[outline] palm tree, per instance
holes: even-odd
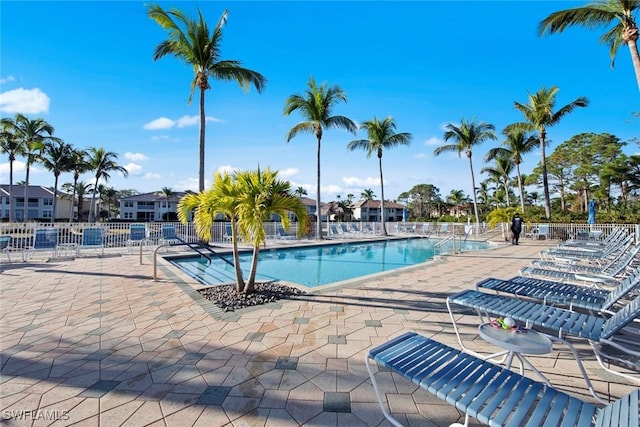
[[[615,56],[620,45],[626,44],[630,52],[637,82],[640,90],[640,57],[637,43],[639,34],[637,23],[634,16],[640,8],[640,0],[595,0],[584,6],[555,12],[546,17],[539,25],[539,35],[559,33],[571,26],[581,25],[590,29],[598,27],[605,27],[616,24],[601,36],[600,40],[610,47],[611,65],[613,69]]]
[[[87,150],[72,149],[70,163],[70,170],[73,174],[73,183],[71,186],[72,194],[71,201],[71,205],[69,217],[69,222],[73,222],[73,206],[75,202],[77,186],[81,174],[90,171],[89,165],[86,160],[87,154]],[[78,208],[78,219],[81,219],[81,205]]]
[[[514,129],[509,130],[505,129],[502,133],[507,137],[502,143],[502,147],[498,147],[490,149],[485,157],[485,161],[490,161],[499,156],[503,156],[511,158],[516,167],[518,185],[520,196],[521,212],[524,213],[525,205],[524,190],[522,176],[520,170],[520,165],[523,160],[523,155],[532,151],[538,146],[538,141],[534,136],[520,130]]]
[[[322,239],[322,231],[320,214],[321,198],[321,170],[320,166],[321,152],[321,141],[323,134],[323,129],[333,127],[344,129],[355,134],[357,127],[353,121],[343,116],[332,116],[332,108],[339,102],[347,102],[347,97],[343,90],[338,86],[327,87],[324,82],[318,87],[314,78],[310,77],[305,95],[292,95],[286,100],[284,114],[288,116],[294,111],[298,110],[305,120],[295,125],[287,134],[287,142],[301,133],[311,133],[315,135],[317,140],[317,170],[316,215],[316,239]]]
[[[15,215],[13,203],[13,165],[17,156],[22,154],[23,150],[23,146],[20,140],[15,133],[13,120],[9,118],[2,118],[0,122],[0,153],[7,154],[9,162],[9,222],[13,222],[15,219]]]
[[[60,140],[50,141],[45,142],[40,158],[40,163],[48,170],[54,173],[54,194],[52,210],[51,222],[54,222],[57,217],[57,211],[58,203],[57,198],[59,177],[62,172],[66,172],[70,170],[70,166],[72,155],[72,146]]]
[[[541,166],[545,204],[545,211],[546,219],[550,221],[551,213],[550,200],[548,179],[546,161],[546,129],[557,124],[563,117],[571,112],[578,107],[586,107],[590,101],[585,97],[580,97],[554,112],[556,97],[559,87],[553,86],[547,89],[543,86],[539,91],[534,94],[529,93],[529,101],[528,105],[514,102],[514,107],[522,113],[526,122],[512,124],[506,127],[505,131],[509,132],[513,131],[538,132],[539,144],[541,148]]]
[[[263,171],[259,169],[256,171],[238,172],[235,177],[239,187],[240,197],[237,213],[240,233],[245,241],[253,243],[253,254],[249,277],[243,290],[246,295],[254,292],[260,246],[264,244],[266,236],[263,224],[271,215],[276,214],[280,216],[284,228],[288,227],[290,222],[289,213],[293,213],[299,221],[298,234],[302,235],[306,227],[306,209],[299,199],[292,193],[290,183],[277,177],[278,172],[267,169]]]
[[[168,187],[163,187],[161,191],[158,193],[160,196],[164,196],[166,200],[166,207],[165,220],[168,220],[169,206],[169,199],[174,193],[172,189]]]
[[[259,94],[263,89],[267,80],[259,73],[242,67],[241,61],[235,60],[226,60],[220,59],[223,28],[227,21],[228,11],[225,10],[211,33],[199,9],[197,20],[190,19],[181,11],[177,9],[166,11],[156,4],[148,7],[148,16],[168,32],[168,39],[160,43],[156,48],[153,57],[154,61],[168,55],[173,55],[193,67],[194,75],[191,85],[190,102],[196,87],[200,90],[199,108],[200,112],[199,155],[199,192],[204,191],[205,147],[205,126],[206,122],[205,107],[205,91],[210,89],[209,79],[213,78],[219,80],[236,81],[242,89],[247,90],[253,85]]]
[[[98,190],[99,182],[101,178],[107,181],[110,177],[110,172],[119,172],[126,178],[128,175],[128,171],[123,167],[117,164],[117,154],[113,152],[107,151],[104,148],[90,147],[87,152],[87,162],[90,170],[94,172],[95,179],[89,212],[89,222],[95,222],[95,197]]]
[[[23,222],[28,219],[28,190],[31,165],[38,160],[39,154],[43,148],[45,143],[49,141],[55,141],[58,139],[53,137],[54,127],[43,119],[39,118],[31,120],[22,114],[18,113],[12,123],[12,131],[19,140],[22,147],[21,155],[26,158],[25,165],[24,198]]]
[[[303,196],[308,194],[307,190],[303,187],[302,186],[298,186],[294,191],[294,195],[295,194],[300,198]]]
[[[481,169],[481,173],[486,173],[497,183],[502,183],[505,193],[506,203],[507,207],[511,205],[509,194],[509,177],[512,173],[514,164],[511,157],[502,154],[493,157],[494,165],[492,166],[487,166]]]
[[[92,189],[93,185],[82,181],[79,181],[74,184],[68,182],[63,184],[62,187],[66,192],[74,194],[73,201],[76,197],[78,201],[78,205],[77,212],[78,212],[77,221],[82,221],[83,215],[83,211],[84,195],[88,193]],[[71,215],[74,213],[72,211]]]
[[[372,189],[364,189],[361,194],[361,199],[368,201],[371,201],[375,199],[375,195]]]
[[[367,154],[368,159],[376,151],[378,159],[381,190],[381,223],[383,235],[387,235],[385,224],[384,205],[384,192],[382,164],[383,149],[388,149],[400,145],[408,145],[412,137],[410,133],[395,133],[396,125],[393,117],[387,117],[381,121],[374,116],[372,120],[363,122],[360,128],[367,131],[368,139],[355,140],[350,142],[347,147],[352,151],[356,149],[363,149]]]
[[[445,129],[444,138],[445,141],[453,140],[454,144],[448,144],[438,147],[433,152],[437,156],[444,152],[457,152],[460,158],[463,150],[469,160],[472,183],[473,202],[476,224],[479,224],[479,218],[474,171],[473,172],[472,153],[472,148],[488,139],[493,140],[497,139],[494,125],[483,122],[477,122],[475,118],[469,121],[463,118],[459,126],[448,124]]]

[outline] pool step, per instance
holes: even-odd
[[[200,281],[204,284],[211,284],[235,282],[235,272],[231,266],[221,261],[213,260],[210,266],[207,262],[189,263],[180,263],[180,268],[184,270],[186,273]]]

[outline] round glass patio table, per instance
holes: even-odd
[[[478,329],[480,337],[489,343],[493,344],[504,349],[506,351],[489,356],[490,359],[502,355],[507,355],[506,364],[506,368],[510,370],[514,356],[520,361],[520,373],[524,376],[524,365],[526,365],[543,379],[548,385],[549,383],[545,376],[524,357],[524,354],[533,355],[540,355],[550,353],[552,350],[553,344],[550,338],[539,332],[529,329],[518,327],[518,329],[504,329],[500,327],[496,327],[489,323],[483,323]]]

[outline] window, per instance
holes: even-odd
[[[53,199],[51,198],[43,198],[43,205],[46,206],[53,206]]]
[[[133,201],[125,201],[124,203],[124,207],[127,208],[133,208],[134,206],[134,205]]]
[[[52,216],[52,211],[50,210],[43,210],[42,213],[42,217],[45,218],[51,218]]]
[[[133,219],[133,213],[131,212],[124,212],[124,219]]]

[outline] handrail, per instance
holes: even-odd
[[[153,280],[156,281],[157,279],[157,253],[160,248],[175,246],[186,246],[191,249],[195,252],[204,257],[208,260],[209,264],[211,263],[211,258],[198,249],[201,248],[206,248],[209,253],[220,259],[233,267],[236,267],[233,263],[222,256],[213,250],[209,245],[204,242],[187,242],[176,236],[172,238],[177,240],[181,243],[172,243],[160,245],[154,250],[153,263]]]

